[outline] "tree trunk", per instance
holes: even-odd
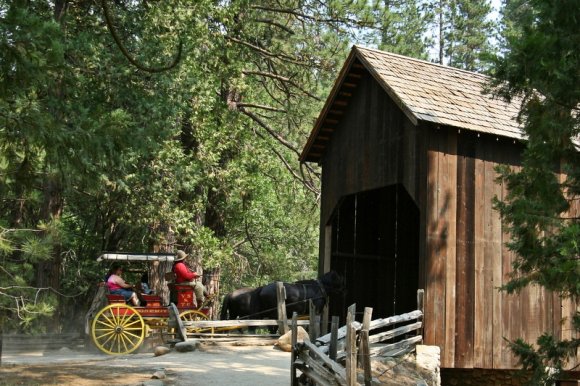
[[[62,245],[57,241],[52,244],[51,255],[46,259],[35,264],[35,286],[39,288],[49,288],[56,292],[60,290],[62,266]],[[46,222],[56,221],[60,219],[63,209],[62,186],[57,176],[53,175],[48,175],[44,183],[43,190],[44,200],[41,212],[41,219]],[[48,323],[47,328],[47,332],[59,332],[59,326],[62,313],[62,306],[59,302],[57,309],[53,315],[52,322]],[[45,292],[46,295],[52,295],[52,292]]]
[[[165,273],[171,271],[172,267],[172,262],[155,262],[151,264],[149,273],[150,287],[153,289],[154,293],[161,297],[162,301],[162,304],[169,304],[170,298],[168,283],[165,277]],[[156,253],[167,253],[169,254],[174,253],[175,239],[174,233],[170,226],[166,224],[160,224],[154,232],[154,234],[161,234],[165,235],[164,239],[159,243],[155,244],[152,249]]]
[[[213,269],[206,269],[203,276],[203,282],[209,295],[214,297],[214,300],[212,304],[210,304],[210,312],[208,316],[213,320],[218,319],[219,313],[219,303],[220,285],[221,269],[222,268],[218,267]]]

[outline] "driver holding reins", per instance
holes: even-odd
[[[196,301],[198,305],[204,302],[205,298],[206,289],[201,282],[201,278],[199,274],[190,270],[184,261],[188,255],[182,250],[177,250],[176,256],[172,270],[175,274],[175,283],[179,285],[188,285],[193,287],[196,298]]]

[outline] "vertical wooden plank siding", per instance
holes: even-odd
[[[426,289],[427,279],[426,270],[427,242],[427,229],[428,209],[427,199],[429,188],[429,183],[427,178],[428,162],[427,153],[428,137],[430,130],[421,124],[417,129],[426,134],[417,137],[417,170],[416,177],[417,195],[420,219],[419,232],[419,280],[418,287],[422,289]]]
[[[519,331],[514,329],[516,325],[521,319],[519,304],[520,299],[518,295],[514,294],[508,294],[504,292],[503,296],[502,313],[501,311],[502,322],[501,331],[504,337],[511,341],[518,337]],[[515,258],[514,253],[509,250],[505,243],[510,240],[510,235],[507,230],[502,228],[502,259],[503,261],[502,284],[506,284],[510,279],[510,275],[512,271],[512,264]],[[517,364],[516,358],[508,348],[507,343],[503,343],[504,348],[502,352],[502,356],[501,364],[502,368],[514,368]],[[505,153],[505,151],[501,151],[500,158],[503,164],[509,164],[509,158]],[[507,197],[508,191],[505,182],[502,186],[502,199]]]
[[[457,184],[457,171],[458,163],[457,146],[458,136],[456,132],[450,130],[448,133],[447,148],[447,154],[441,154],[443,162],[443,166],[439,174],[439,178],[441,182],[441,191],[444,198],[444,204],[441,206],[440,219],[446,219],[447,228],[442,231],[446,233],[447,249],[445,264],[445,349],[443,353],[444,362],[449,366],[453,367],[455,363],[455,347],[456,325],[455,321],[456,313],[456,260],[457,256],[456,251],[457,202],[456,198]]]
[[[457,288],[456,305],[455,363],[456,367],[465,368],[473,368],[474,308],[474,289],[475,283],[474,250],[473,246],[474,228],[474,191],[475,185],[473,147],[468,138],[462,134],[458,144],[457,179],[457,241],[456,284]]]
[[[427,254],[426,267],[426,298],[425,321],[426,325],[425,332],[427,344],[436,345],[445,353],[444,329],[445,305],[444,282],[444,257],[441,251],[440,221],[439,214],[440,189],[438,180],[441,142],[441,136],[439,131],[430,131],[429,136],[429,142],[427,152],[427,161],[428,165],[427,176],[428,185],[427,194],[427,243],[426,250]],[[444,357],[441,365],[447,366]]]
[[[487,211],[486,232],[485,260],[490,262],[492,269],[491,275],[493,292],[491,292],[492,308],[492,343],[492,368],[501,368],[501,357],[505,343],[503,339],[502,322],[501,315],[502,311],[503,293],[497,289],[502,283],[503,276],[502,253],[502,230],[500,214],[494,210]],[[485,189],[487,198],[492,199],[493,197],[502,198],[502,185],[496,182],[497,175],[495,168],[498,164],[497,159],[500,152],[497,147],[491,143],[487,148],[489,159],[485,166]]]
[[[512,339],[515,339],[521,336],[523,331],[522,326],[525,320],[526,325],[529,321],[529,315],[526,315],[522,306],[522,297],[517,295],[511,296],[512,304],[512,316],[510,320],[510,330],[512,335]],[[507,151],[507,147],[504,147],[504,153],[508,159],[507,161],[509,165],[513,165],[512,167],[516,172],[521,168],[517,165],[517,161],[515,155]],[[519,368],[519,362],[515,355],[511,355],[511,361],[510,366],[513,368]],[[511,264],[513,264],[517,256],[514,252],[509,251]],[[504,197],[508,194],[507,186],[504,185]],[[508,234],[507,239],[511,239],[511,235]],[[512,266],[509,271],[513,271]],[[525,290],[529,292],[529,287]],[[504,247],[507,248],[507,247],[504,243]],[[532,340],[535,341],[535,336]]]
[[[437,130],[436,134],[438,147],[437,156],[438,167],[436,176],[437,180],[436,184],[437,194],[436,212],[435,235],[436,265],[437,279],[434,283],[437,296],[435,299],[435,312],[437,313],[436,338],[439,343],[440,341],[444,352],[448,352],[449,348],[445,343],[446,335],[446,303],[445,286],[447,251],[449,240],[446,238],[449,225],[446,210],[448,201],[450,198],[442,176],[447,173],[445,153],[447,146],[447,130]],[[443,362],[446,363],[444,358]]]
[[[491,272],[491,261],[486,260],[485,247],[489,234],[486,225],[492,205],[491,198],[486,195],[490,193],[485,184],[486,176],[486,163],[484,155],[485,148],[482,144],[476,148],[475,169],[475,183],[474,214],[475,222],[474,226],[475,242],[474,248],[475,268],[475,285],[474,300],[475,304],[474,327],[474,357],[473,366],[477,368],[490,368],[492,364],[492,339],[493,327],[492,323],[493,311],[492,307],[493,303],[491,295],[493,290]]]
[[[481,197],[483,207],[481,217],[480,229],[482,241],[480,245],[480,254],[479,258],[483,260],[483,268],[482,287],[483,295],[486,300],[483,306],[479,311],[481,315],[479,318],[483,331],[481,333],[483,342],[481,345],[481,368],[493,368],[493,357],[494,343],[493,339],[494,319],[494,309],[495,295],[498,292],[494,285],[493,245],[496,241],[493,230],[492,224],[495,218],[498,224],[495,226],[499,229],[499,215],[493,208],[493,203],[495,180],[496,176],[493,167],[493,163],[490,159],[491,154],[491,150],[489,146],[485,146],[481,153],[481,158],[479,161],[481,166],[480,171],[476,170],[476,174],[481,174]],[[478,326],[475,326],[477,334]]]

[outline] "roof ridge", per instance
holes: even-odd
[[[418,62],[422,64],[426,64],[444,69],[445,70],[450,70],[477,76],[488,79],[491,79],[491,77],[487,75],[454,67],[424,60],[411,57],[382,50],[374,48],[367,47],[355,44],[352,48],[358,51],[371,51],[379,53],[385,55],[385,54],[390,56],[397,57],[402,59],[407,60]]]

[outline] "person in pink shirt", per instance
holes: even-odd
[[[184,261],[188,255],[182,250],[178,250],[176,254],[172,271],[174,272],[175,276],[175,283],[182,285],[188,285],[193,287],[196,297],[196,301],[198,305],[202,303],[205,299],[205,288],[201,282],[201,277],[197,273],[190,270],[187,266]]]
[[[105,279],[110,294],[114,294],[123,295],[127,304],[129,301],[135,306],[139,306],[140,304],[136,293],[132,289],[133,285],[127,283],[123,280],[121,276],[123,269],[118,263],[114,263],[111,267]]]

